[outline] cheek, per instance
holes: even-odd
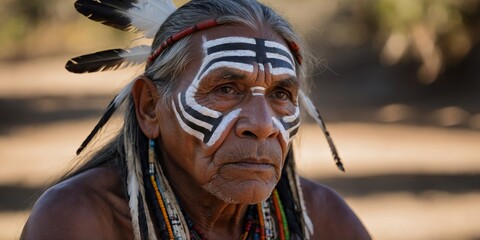
[[[293,140],[298,131],[298,130],[300,126],[300,111],[298,107],[293,107],[293,109],[289,111],[287,115],[285,115],[277,117],[272,117],[272,120],[275,126],[279,129],[280,133],[280,140],[284,142],[285,150],[287,150],[288,146]]]
[[[210,157],[204,155],[204,144],[200,141],[190,134],[184,131],[178,121],[173,110],[167,110],[163,109],[158,111],[162,117],[160,119],[158,123],[160,128],[160,137],[162,142],[163,148],[167,155],[169,160],[172,164],[188,174],[200,185],[206,184],[214,173],[214,166]]]

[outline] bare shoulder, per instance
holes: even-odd
[[[371,239],[366,229],[359,219],[342,198],[333,190],[321,184],[302,178],[301,181],[306,207],[314,226],[314,234],[312,239]]]
[[[48,189],[37,201],[22,232],[22,239],[133,239],[130,221],[129,207],[122,191],[122,187],[118,176],[115,171],[107,168],[95,168],[75,176]]]

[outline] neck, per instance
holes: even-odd
[[[181,205],[184,212],[193,223],[195,227],[205,234],[208,239],[234,239],[240,237],[244,230],[245,219],[250,205],[246,204],[228,203],[216,197],[197,184],[195,184],[195,180],[187,173],[172,164],[165,164],[165,173],[174,192]]]

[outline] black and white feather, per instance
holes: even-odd
[[[299,92],[300,100],[308,113],[316,122],[320,127],[326,138],[330,148],[332,155],[337,166],[339,170],[345,172],[345,169],[341,161],[340,157],[333,141],[320,114],[320,113],[311,101],[302,91]]]
[[[142,32],[146,38],[153,38],[156,33],[167,17],[177,9],[171,0],[77,0],[75,3],[75,7],[78,12],[92,20],[99,22],[108,26],[116,28],[125,31]]]
[[[128,67],[145,63],[151,51],[151,47],[147,45],[141,45],[128,49],[114,49],[102,51],[81,56],[70,59],[66,64],[66,69],[71,72],[76,73],[82,73],[103,71],[116,70]]]

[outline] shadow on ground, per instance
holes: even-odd
[[[480,174],[442,175],[414,175],[407,174],[403,175],[385,175],[361,177],[335,178],[319,178],[315,180],[332,188],[339,192],[343,197],[366,197],[377,194],[399,192],[409,192],[415,194],[421,194],[430,191],[436,191],[457,194],[480,191]],[[31,208],[36,200],[46,188],[44,187],[29,187],[18,185],[0,185],[0,211],[12,211],[27,210]]]
[[[317,178],[316,181],[333,188],[345,197],[360,197],[383,193],[404,192],[409,192],[415,194],[421,194],[430,191],[437,191],[455,194],[480,191],[480,174],[469,174],[447,175],[443,174],[433,175],[411,174],[395,174],[391,175],[383,175],[359,177],[337,178]]]
[[[92,117],[100,117],[103,110],[107,107],[110,97],[102,95],[93,95],[91,96],[72,97],[68,96],[43,96],[35,97],[13,98],[0,98],[0,113],[2,113],[0,120],[0,134],[7,134],[14,129],[20,127],[27,125],[38,125],[63,121],[74,120],[79,120]]]

